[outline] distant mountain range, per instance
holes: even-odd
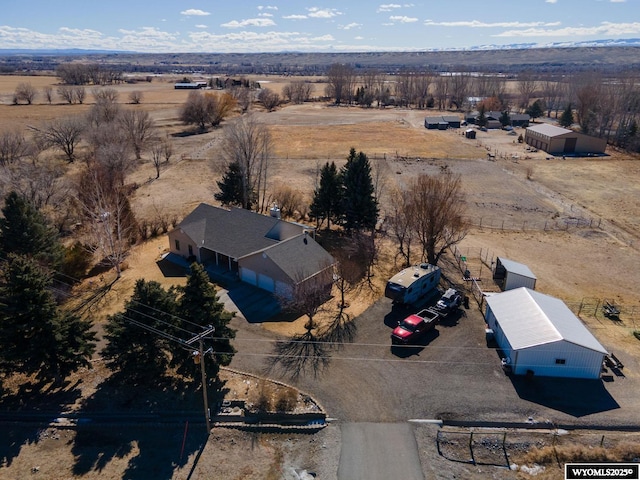
[[[640,38],[630,38],[628,39],[608,39],[585,41],[575,41],[540,43],[519,43],[503,45],[492,44],[460,48],[444,48],[418,49],[414,51],[427,52],[468,51],[513,50],[540,49],[594,47],[640,47]],[[136,54],[141,52],[120,50],[105,50],[73,48],[71,49],[0,49],[0,56],[25,55],[50,55],[63,56],[125,54]],[[299,51],[295,53],[323,53],[321,52],[303,52]],[[339,53],[335,51],[325,53]],[[284,53],[294,53],[289,51]],[[346,53],[355,53],[353,52],[343,52]]]

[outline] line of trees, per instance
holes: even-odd
[[[561,113],[570,105],[577,125],[583,133],[603,138],[620,147],[634,151],[640,151],[640,136],[637,131],[640,120],[640,85],[635,74],[631,73],[609,76],[596,72],[575,74],[563,76],[541,76],[535,72],[524,71],[509,78],[491,73],[475,73],[463,71],[438,74],[431,70],[400,71],[392,77],[373,69],[357,75],[353,65],[343,64],[333,64],[328,68],[326,94],[336,105],[351,104],[382,107],[390,105],[422,109],[429,108],[462,110],[467,111],[484,106],[485,111],[518,111],[527,112],[535,119],[545,114],[559,119]],[[507,91],[507,80],[515,84],[515,90]]]

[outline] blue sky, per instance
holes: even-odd
[[[297,1],[193,0],[29,0],[24,2],[7,1],[0,11],[0,48],[71,48],[121,50],[145,52],[247,52],[314,51],[327,52],[455,49],[491,45],[503,45],[529,43],[542,44],[608,39],[640,38],[640,0],[450,0],[378,3],[361,0],[325,1]]]

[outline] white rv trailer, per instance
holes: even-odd
[[[424,263],[406,268],[392,277],[388,282],[385,289],[385,297],[392,299],[394,304],[414,304],[419,300],[436,294],[441,275],[441,271],[439,267],[431,264]]]

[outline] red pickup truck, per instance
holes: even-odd
[[[438,312],[428,309],[424,309],[417,313],[410,315],[400,322],[398,326],[393,331],[391,335],[392,344],[408,344],[416,342],[419,338],[427,332],[433,329],[437,324],[440,316]]]

